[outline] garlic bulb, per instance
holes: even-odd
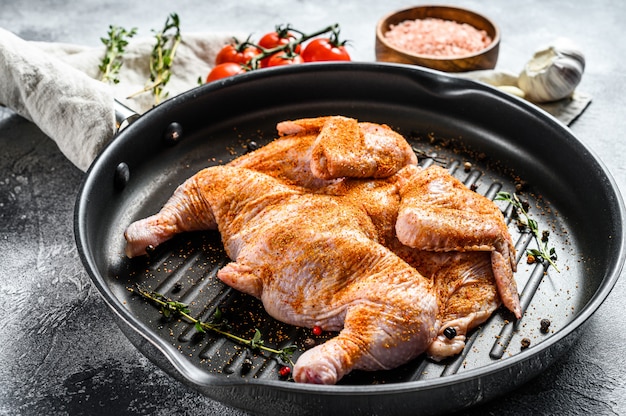
[[[585,59],[583,54],[570,40],[563,38],[558,38],[550,45],[537,51],[522,71],[518,79],[518,86],[525,94],[525,98],[538,103],[560,100],[571,95],[581,80],[585,66]]]

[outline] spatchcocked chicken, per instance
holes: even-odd
[[[468,189],[441,167],[419,168],[413,151],[403,137],[384,125],[361,123],[346,117],[335,116],[282,122],[277,125],[280,138],[223,166],[205,168],[178,187],[159,213],[130,225],[126,231],[126,255],[132,257],[145,254],[148,246],[157,246],[180,232],[214,229],[219,231],[227,254],[231,260],[216,276],[229,286],[260,299],[270,316],[290,324],[340,332],[336,337],[301,354],[292,373],[296,382],[334,384],[351,370],[378,370],[398,367],[425,352],[436,361],[459,353],[464,347],[467,332],[484,322],[502,302],[518,319],[522,314],[514,278],[515,251],[502,214],[493,202]],[[454,328],[454,336],[444,336],[445,329]]]

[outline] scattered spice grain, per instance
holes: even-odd
[[[316,341],[312,338],[306,338],[303,343],[305,349],[310,349],[316,346],[317,345]]]

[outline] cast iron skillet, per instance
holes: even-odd
[[[83,263],[125,334],[146,356],[177,379],[211,397],[232,406],[268,415],[321,414],[397,414],[430,415],[456,410],[489,400],[517,387],[543,371],[571,346],[589,317],[596,311],[614,286],[624,262],[624,206],[615,183],[600,160],[563,125],[532,105],[483,85],[408,66],[372,63],[334,63],[305,65],[256,71],[198,88],[159,105],[122,131],[91,166],[77,199],[75,218],[76,241]],[[183,234],[160,247],[148,257],[130,260],[123,256],[123,230],[134,220],[157,212],[178,185],[203,167],[225,162],[275,137],[275,124],[282,120],[337,114],[389,125],[409,138],[423,164],[440,163],[478,192],[493,198],[498,191],[520,191],[540,229],[550,230],[549,244],[556,249],[560,273],[539,263],[527,265],[524,250],[535,246],[531,238],[510,222],[510,229],[518,247],[519,270],[516,275],[525,315],[518,323],[501,310],[470,335],[463,355],[438,364],[421,357],[393,371],[353,372],[335,386],[300,385],[280,378],[277,358],[249,351],[217,335],[198,336],[191,324],[163,318],[157,307],[127,290],[136,283],[190,305],[191,314],[207,321],[218,307],[231,323],[231,331],[249,338],[258,327],[267,345],[282,347],[292,343],[302,346],[306,338],[313,337],[308,330],[283,325],[269,318],[257,301],[222,285],[213,275],[226,261],[217,232]],[[540,319],[551,321],[548,333],[540,331]],[[530,340],[530,348],[521,348],[523,338]],[[511,209],[504,204],[502,208],[510,220]]]

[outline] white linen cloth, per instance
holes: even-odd
[[[154,106],[154,96],[150,91],[129,99],[125,98],[142,89],[149,82],[149,58],[155,42],[154,37],[131,38],[124,54],[123,64],[118,77],[120,82],[116,84],[101,82],[99,67],[105,52],[105,47],[91,47],[61,43],[27,41],[0,27],[0,103],[37,125],[44,133],[54,140],[63,154],[80,169],[85,171],[101,150],[114,137],[116,130],[114,98],[140,114]],[[172,67],[172,76],[164,89],[172,97],[197,86],[199,77],[204,80],[211,69],[217,52],[235,36],[240,38],[240,34],[215,33],[183,33]]]

